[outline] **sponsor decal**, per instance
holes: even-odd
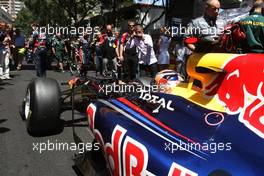
[[[150,103],[156,104],[160,104],[159,105],[155,110],[154,108],[153,113],[158,113],[160,108],[162,108],[172,111],[174,111],[174,109],[172,106],[171,108],[172,100],[169,100],[167,101],[163,98],[158,97],[160,96],[153,95],[149,93],[141,92],[140,96],[139,98],[146,101]]]
[[[128,130],[118,125],[116,125],[112,133],[111,142],[104,144],[103,140],[101,137],[97,139],[100,144],[104,146],[105,153],[105,157],[109,165],[112,175],[117,176],[125,175],[144,176],[154,176],[156,175],[147,170],[149,158],[149,154],[147,148],[141,143],[126,134]],[[198,175],[194,172],[174,162],[172,164],[168,173],[169,176],[196,176]],[[96,136],[101,136],[100,131],[95,128]]]
[[[168,176],[198,176],[198,174],[178,164],[174,162],[171,167],[169,172]]]
[[[95,105],[91,104],[87,107],[87,111],[86,111],[88,119],[88,122],[90,126],[90,128],[92,131],[93,133],[94,131],[94,125],[95,115],[96,109]]]
[[[239,114],[239,121],[246,125],[248,128],[261,137],[264,138],[264,78],[263,55],[257,54],[251,55],[242,55],[232,59],[228,61],[223,68],[226,72],[226,74],[221,74],[209,85],[204,89],[208,90],[207,95],[217,95],[220,102],[222,104],[227,108],[227,113],[232,114]],[[217,84],[217,82],[221,82],[221,84]]]

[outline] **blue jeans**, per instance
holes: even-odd
[[[96,72],[100,72],[102,75],[102,71],[103,67],[102,69],[103,64],[102,66],[103,62],[103,60],[102,56],[95,56],[95,58],[94,62],[95,60]]]
[[[83,49],[83,64],[85,64],[85,65],[89,63],[89,57],[91,53],[89,50],[88,44],[84,44],[83,47],[82,51]]]
[[[47,52],[46,48],[41,48],[43,49],[37,49],[35,56],[35,60],[36,72],[37,77],[46,77],[47,63]]]

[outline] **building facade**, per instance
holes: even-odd
[[[7,12],[5,8],[1,7],[0,8],[0,25],[3,26],[7,24],[11,24],[12,23],[12,19],[11,15]]]
[[[5,8],[10,15],[12,16],[13,20],[17,17],[18,12],[24,7],[24,3],[20,0],[1,0],[0,3],[0,8],[1,6]]]

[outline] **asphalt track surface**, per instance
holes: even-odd
[[[69,151],[65,150],[55,151],[41,151],[34,150],[34,144],[38,143],[57,142],[65,142],[69,144],[74,142],[71,127],[65,127],[63,132],[55,136],[41,137],[35,137],[29,136],[26,130],[25,125],[19,114],[19,106],[23,99],[27,85],[33,78],[36,78],[34,70],[23,70],[11,72],[12,80],[0,82],[0,176],[72,176],[77,175],[73,167],[74,163],[72,159],[76,151]],[[54,71],[48,71],[47,76],[55,79],[60,83],[69,80],[71,77],[69,73],[61,73]],[[62,119],[71,119],[71,112],[62,113]],[[84,133],[90,133],[86,128]]]

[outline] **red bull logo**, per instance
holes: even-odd
[[[100,145],[104,151],[104,156],[108,164],[112,176],[130,175],[137,176],[154,176],[155,174],[148,170],[149,158],[149,152],[145,145],[141,143],[127,134],[128,130],[122,126],[116,125],[111,134],[111,138],[109,142],[105,142],[100,130],[95,127],[95,122],[96,118],[95,117],[96,107],[94,104],[90,104],[87,108],[87,112],[89,124],[91,129],[94,134],[96,141],[100,143]],[[173,162],[168,170],[168,176],[197,176],[198,174],[181,165],[177,163]]]
[[[264,54],[248,54],[246,55],[241,55],[228,61],[223,68],[227,72],[220,75],[209,85],[205,89],[210,91],[205,94],[210,95],[217,94],[220,101],[227,109],[227,113],[232,114],[239,114],[239,121],[243,123],[250,129],[258,135],[264,139]]]
[[[147,168],[149,160],[149,152],[145,146],[136,140],[131,137],[126,135],[127,131],[126,129],[118,125],[113,130],[111,138],[111,142],[105,144],[101,140],[99,143],[104,145],[105,149],[105,156],[108,163],[110,167],[111,173],[114,176],[119,176],[124,175],[129,176],[133,175],[134,176],[156,176],[152,172],[148,171]],[[197,176],[198,174],[192,171],[177,163],[173,162],[168,173],[168,176]],[[101,135],[98,130],[97,133]]]

